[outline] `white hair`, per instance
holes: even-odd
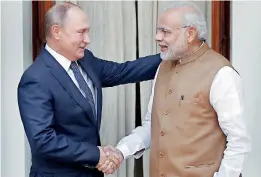
[[[208,31],[207,30],[207,26],[205,17],[201,11],[196,4],[193,3],[188,1],[175,1],[169,6],[171,7],[166,8],[165,11],[172,9],[175,10],[181,10],[181,14],[182,26],[192,26],[197,30],[198,34],[198,39],[201,40],[207,40],[207,35]],[[188,8],[192,10],[184,11],[186,10],[182,11],[181,9],[184,8]]]

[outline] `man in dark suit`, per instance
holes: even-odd
[[[18,102],[21,117],[28,140],[31,148],[32,160],[32,164],[30,172],[30,177],[102,177],[103,173],[98,170],[98,164],[110,163],[110,167],[114,167],[118,166],[120,160],[111,155],[105,153],[101,146],[99,133],[101,120],[102,100],[102,87],[112,87],[120,84],[133,83],[153,79],[161,60],[159,55],[155,55],[141,58],[131,62],[126,62],[121,64],[100,59],[94,56],[90,51],[85,49],[90,42],[89,35],[89,26],[86,14],[76,5],[69,3],[61,3],[52,7],[46,15],[46,38],[47,42],[36,60],[23,74],[18,87]]]

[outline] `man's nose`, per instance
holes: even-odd
[[[159,32],[157,32],[155,38],[156,41],[162,41],[163,39],[163,35]]]
[[[91,41],[90,40],[89,34],[87,33],[85,33],[84,38],[84,42],[88,44],[90,44]]]

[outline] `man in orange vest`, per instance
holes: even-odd
[[[239,177],[242,171],[242,166],[247,153],[249,153],[251,148],[251,140],[246,129],[243,114],[244,109],[243,94],[241,79],[239,75],[234,69],[227,59],[210,48],[206,42],[207,36],[207,27],[204,16],[194,4],[189,2],[175,2],[172,7],[166,10],[159,19],[156,38],[161,51],[161,57],[163,60],[157,71],[146,116],[142,126],[138,127],[128,136],[124,138],[118,143],[116,152],[121,152],[125,160],[133,155],[136,159],[142,155],[144,151],[150,148],[150,177]]]

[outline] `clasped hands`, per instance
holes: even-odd
[[[119,168],[121,164],[124,159],[122,154],[121,151],[120,151],[112,146],[108,145],[107,146],[101,147],[100,146],[98,147],[100,151],[100,159],[98,164],[96,167],[100,172],[101,170],[104,174],[109,175],[107,174],[112,174]]]

